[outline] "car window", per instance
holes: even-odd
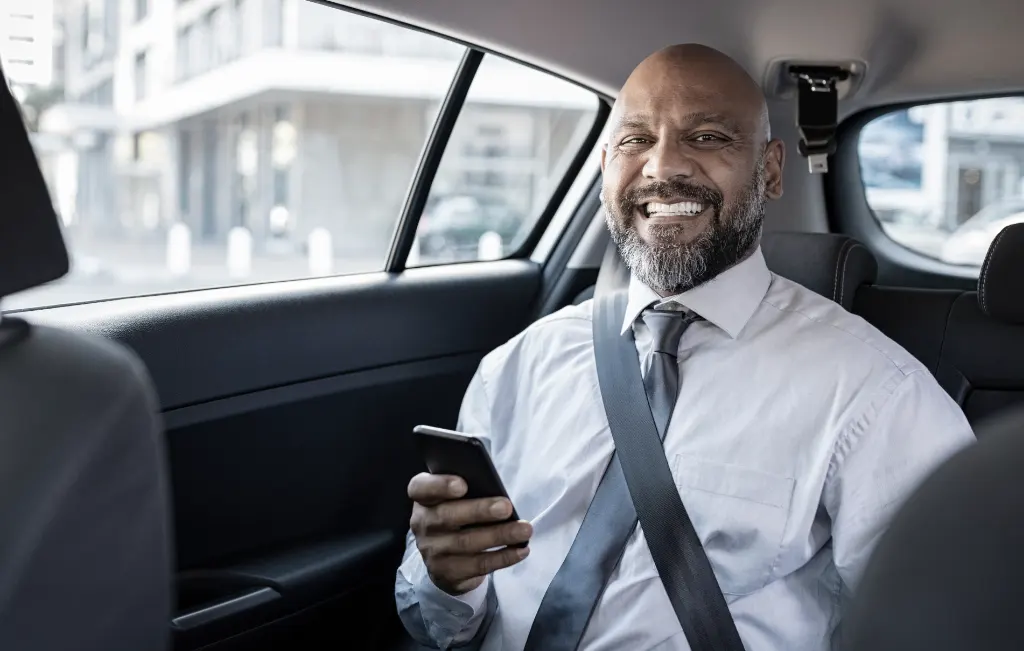
[[[383,270],[418,162],[466,48],[445,39],[311,2],[227,0],[200,3],[154,0],[144,2],[23,0],[27,10],[4,22],[5,35],[0,51],[65,230],[73,267],[59,282],[4,299],[5,310],[316,276]],[[436,176],[427,207],[419,260],[432,262],[460,260],[464,246],[476,257],[500,257],[514,250],[528,235],[594,121],[596,95],[551,76],[488,54],[484,58]],[[153,21],[173,20],[174,29],[154,29]]]
[[[1024,222],[1024,98],[999,98],[930,104],[889,113],[870,122],[862,130],[858,144],[861,173],[869,206],[889,237],[908,248],[947,263],[977,268],[982,264],[990,244],[1001,229],[1009,224]]]
[[[482,60],[452,133],[433,184],[408,260],[408,266],[502,258],[517,250],[532,231],[553,193],[594,126],[599,102],[594,94],[560,78],[490,55]]]

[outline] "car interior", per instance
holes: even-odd
[[[35,304],[17,303],[21,291],[59,279],[68,270],[67,253],[55,233],[61,223],[45,197],[31,192],[36,163],[16,146],[0,148],[5,207],[0,216],[0,295],[4,300],[3,324],[27,323],[31,338],[0,344],[0,397],[6,405],[0,429],[0,510],[4,515],[0,568],[19,558],[16,545],[54,545],[53,540],[6,540],[36,502],[47,498],[47,478],[78,442],[59,429],[102,415],[112,396],[102,382],[131,382],[143,411],[151,391],[158,401],[159,425],[136,412],[131,423],[141,441],[161,426],[161,459],[140,448],[150,482],[134,473],[116,496],[98,496],[125,510],[54,530],[68,546],[102,544],[86,534],[92,526],[105,532],[132,531],[153,550],[136,586],[107,583],[137,600],[145,580],[165,582],[171,603],[161,613],[177,651],[352,648],[413,649],[395,613],[394,581],[409,526],[408,480],[423,468],[410,432],[419,423],[454,429],[463,393],[482,357],[539,318],[591,297],[608,240],[600,205],[599,149],[612,102],[633,66],[660,46],[685,42],[705,43],[735,58],[765,88],[773,133],[787,144],[783,198],[768,205],[762,248],[771,271],[807,286],[868,321],[925,363],[974,424],[1024,400],[1024,225],[1011,225],[996,235],[981,265],[954,265],[900,242],[878,218],[862,177],[861,132],[878,118],[913,107],[1024,95],[1023,4],[1007,0],[880,0],[870,3],[775,0],[588,2],[582,0],[455,3],[432,2],[295,0],[451,41],[463,50],[403,195],[387,198],[400,207],[383,265],[369,271]],[[411,265],[418,226],[475,77],[491,58],[503,58],[573,84],[591,96],[594,107],[516,247],[488,259]],[[838,118],[826,171],[813,171],[798,150],[797,84],[787,71],[793,65],[833,66],[848,76],[838,84]],[[30,356],[58,353],[49,336],[69,343],[59,353],[81,376],[64,385],[29,376]],[[40,595],[9,590],[0,571],[0,622]],[[61,551],[52,549],[18,571],[60,575]],[[96,582],[115,569],[124,558],[96,557]],[[0,129],[15,134],[23,116],[4,109]],[[165,513],[168,548],[147,536]],[[0,626],[0,647],[28,634],[24,630]],[[129,452],[102,462],[132,468]],[[70,627],[88,627],[87,619],[65,612]],[[52,347],[49,352],[25,351],[25,344]],[[141,508],[143,492],[159,507]],[[23,417],[33,404],[51,407]],[[166,582],[155,568],[168,563]],[[118,475],[109,465],[96,476]]]

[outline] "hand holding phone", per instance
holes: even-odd
[[[419,446],[430,472],[418,475],[409,483],[408,492],[414,504],[410,525],[429,573],[436,586],[453,595],[465,593],[479,586],[488,574],[520,562],[529,554],[527,543],[532,534],[530,523],[520,521],[488,454],[478,439],[454,432],[421,426],[415,429]]]

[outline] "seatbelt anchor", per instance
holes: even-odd
[[[850,77],[850,70],[837,66],[789,65],[787,73],[797,81],[797,113],[796,122],[801,138],[798,145],[798,152],[808,159],[808,170],[813,174],[828,172],[828,157],[836,152],[834,137],[838,124],[838,99],[837,82],[844,81]]]

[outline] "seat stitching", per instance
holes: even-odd
[[[838,300],[839,293],[838,286],[839,288],[840,267],[844,264],[841,260],[843,253],[850,247],[854,240],[847,240],[842,247],[837,258],[833,288],[833,294],[832,296],[833,300]]]
[[[987,287],[987,276],[991,266],[991,261],[1001,239],[1008,229],[1004,228],[999,233],[990,248],[983,263],[981,281],[979,284],[979,297],[982,310],[988,315],[986,285]]]
[[[852,246],[847,250],[846,255],[843,261],[843,266],[842,279],[840,283],[840,291],[839,304],[842,306],[845,293],[845,277],[849,258],[853,251],[858,247],[864,247],[858,242],[854,242]]]

